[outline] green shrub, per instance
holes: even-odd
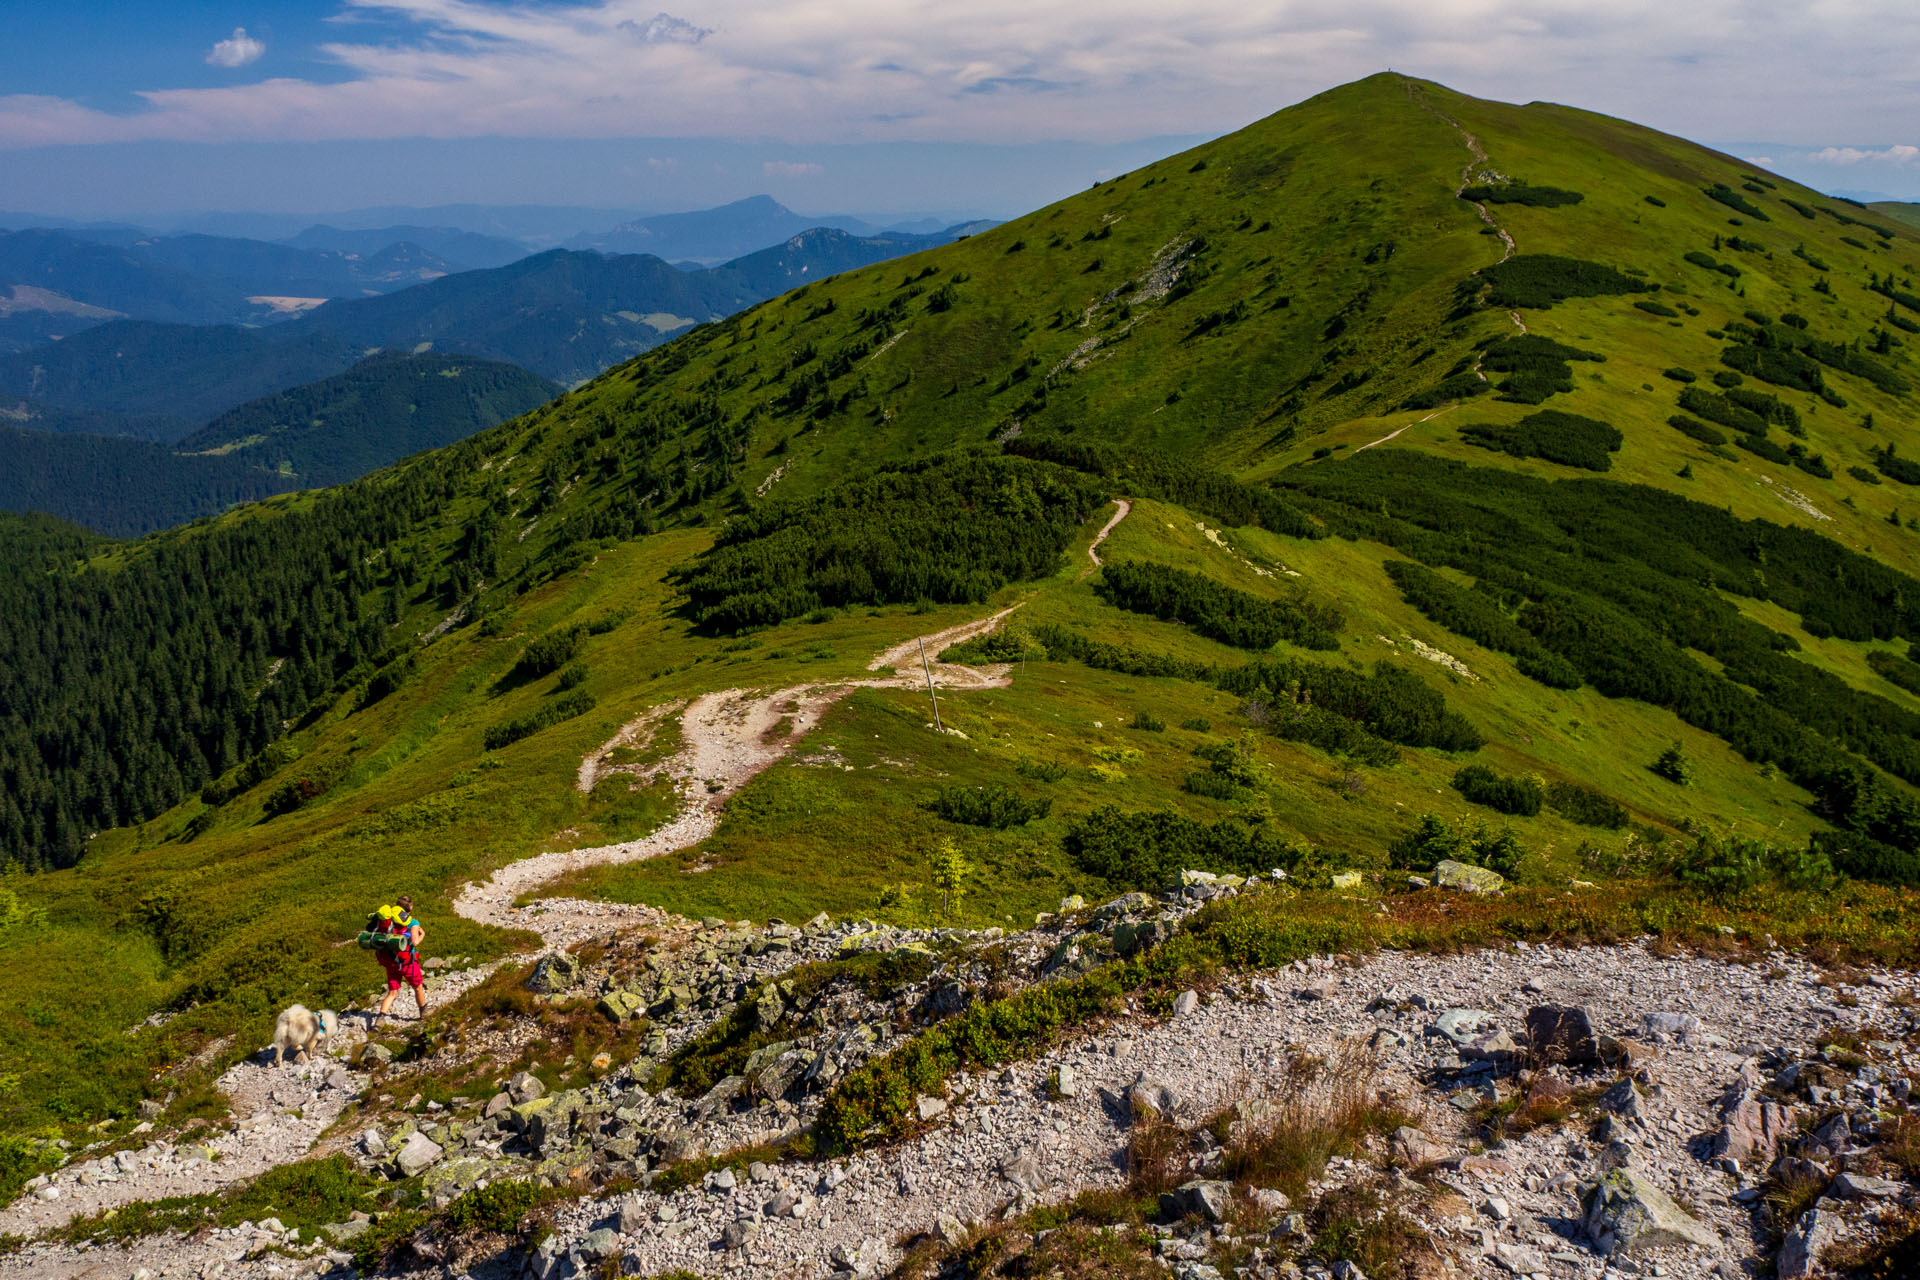
[[[1544,309],[1569,298],[1653,292],[1658,286],[1638,280],[1604,264],[1552,255],[1520,255],[1484,269],[1478,277],[1492,286],[1486,301],[1493,307]],[[1469,293],[1478,287],[1469,282]]]
[[[1723,433],[1696,420],[1685,415],[1672,415],[1667,421],[1670,426],[1696,440],[1711,446],[1720,446],[1727,443],[1728,437]]]
[[[1392,866],[1428,872],[1441,860],[1456,860],[1484,867],[1513,879],[1530,857],[1509,828],[1492,829],[1482,822],[1457,826],[1431,813],[1426,813],[1388,846]]]
[[[1480,361],[1484,369],[1512,374],[1499,388],[1503,400],[1538,405],[1553,394],[1573,391],[1574,386],[1569,361],[1605,362],[1603,355],[1570,347],[1540,336],[1530,334],[1499,339],[1488,345]]]
[[[961,824],[1004,830],[1043,818],[1050,812],[1052,799],[1044,797],[1030,800],[1002,784],[985,787],[952,786],[941,789],[927,805],[929,810],[945,820]]]
[[[1326,534],[1315,522],[1264,487],[1246,484],[1167,452],[1137,447],[1123,447],[1055,436],[1020,436],[1002,446],[1007,453],[1047,461],[1109,480],[1121,491],[1138,497],[1166,500],[1231,526],[1256,525],[1287,536],[1318,539]],[[1168,396],[1168,403],[1178,402],[1178,391]]]
[[[1308,598],[1302,591],[1289,600],[1273,601],[1219,583],[1200,574],[1146,562],[1128,561],[1106,565],[1095,588],[1109,603],[1129,611],[1184,623],[1201,634],[1236,647],[1263,651],[1284,640],[1313,649],[1337,649],[1337,634],[1345,619],[1337,608]]]
[[[1183,869],[1250,875],[1264,873],[1274,868],[1291,869],[1303,855],[1303,850],[1284,841],[1269,823],[1250,824],[1231,818],[1211,826],[1170,810],[1127,812],[1107,805],[1071,822],[1064,845],[1075,866],[1115,887],[1156,891],[1168,887]]]
[[[1708,831],[1700,834],[1672,867],[1676,880],[1721,901],[1747,897],[1770,881],[1790,890],[1815,890],[1829,885],[1835,876],[1829,856],[1815,843],[1799,849],[1775,847],[1754,838]]]
[[[1042,761],[1029,758],[1021,758],[1015,765],[1016,772],[1027,779],[1047,783],[1057,782],[1066,776],[1067,770],[1065,765],[1057,761]]]
[[[1689,370],[1677,367],[1665,370],[1663,376],[1675,381],[1683,383],[1695,383],[1698,379],[1697,375]]]
[[[1048,650],[1023,628],[1007,625],[949,647],[938,655],[939,661],[953,663],[1014,663],[1028,660],[1041,661],[1048,657]]]
[[[576,688],[585,682],[589,675],[589,669],[585,663],[574,663],[561,670],[556,685],[558,691],[565,692]]]
[[[1182,721],[1180,725],[1182,729],[1203,733],[1208,733],[1212,731],[1212,723],[1209,719],[1202,717],[1193,717]]]
[[[1129,726],[1134,729],[1150,732],[1164,732],[1166,728],[1165,721],[1144,711],[1137,712]]]
[[[1583,193],[1547,186],[1535,186],[1515,181],[1496,185],[1477,185],[1464,188],[1460,193],[1460,198],[1471,202],[1493,204],[1517,204],[1532,207],[1551,208],[1579,204],[1584,198]]]
[[[1763,221],[1770,221],[1768,215],[1744,196],[1722,183],[1716,183],[1702,191],[1709,198],[1750,217]]]
[[[1519,458],[1537,457],[1571,466],[1597,471],[1611,469],[1610,454],[1619,450],[1623,442],[1622,434],[1604,422],[1555,410],[1541,410],[1511,425],[1471,424],[1459,428],[1462,442],[1504,452]]]
[[[1910,693],[1920,696],[1920,663],[1914,662],[1910,656],[1905,656],[1886,650],[1873,650],[1868,653],[1866,659],[1870,668],[1884,678]]]
[[[1550,785],[1546,792],[1546,801],[1549,806],[1568,820],[1584,825],[1615,830],[1622,829],[1628,824],[1629,814],[1625,808],[1600,792],[1577,784],[1557,782]]]
[[[1400,408],[1408,410],[1422,410],[1435,408],[1452,401],[1460,400],[1487,393],[1491,388],[1491,384],[1479,375],[1469,371],[1449,376],[1436,387],[1410,395],[1402,402]]]
[[[1661,208],[1668,207],[1665,201],[1653,195],[1644,195],[1643,200],[1650,205]]]
[[[1634,307],[1647,313],[1662,317],[1677,318],[1680,313],[1662,303],[1645,299],[1634,301]]]
[[[582,688],[558,697],[532,712],[488,728],[483,739],[484,749],[491,751],[500,749],[554,724],[586,713],[597,705],[596,699]]]
[[[469,1191],[456,1198],[439,1215],[439,1222],[450,1231],[461,1234],[485,1233],[511,1235],[517,1232],[526,1216],[542,1205],[563,1194],[557,1189],[522,1180],[505,1180]]]
[[[1538,814],[1544,800],[1543,787],[1534,779],[1500,774],[1487,766],[1475,764],[1463,767],[1455,773],[1451,786],[1470,802],[1487,806],[1508,815],[1533,817]]]
[[[515,668],[516,675],[528,678],[540,676],[558,670],[570,660],[578,650],[586,635],[585,625],[575,624],[545,634],[528,643]]]
[[[1661,778],[1680,786],[1691,786],[1693,779],[1692,764],[1686,756],[1680,743],[1676,741],[1668,746],[1651,766],[1652,771]]]

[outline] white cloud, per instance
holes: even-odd
[[[969,0],[705,0],[683,15],[661,11],[662,0],[333,0],[343,21],[329,24],[337,40],[305,52],[337,64],[325,81],[286,78],[215,88],[150,88],[136,112],[98,111],[73,96],[0,95],[0,148],[147,139],[285,141],[414,137],[757,137],[785,142],[1118,140],[1229,129],[1333,85],[1390,67],[1489,97],[1562,101],[1698,137],[1769,138],[1782,147],[1815,148],[1871,119],[1920,118],[1920,21],[1910,0],[1691,0],[1204,0],[1183,0],[1173,16],[1163,0]],[[239,66],[259,56],[262,44],[239,30],[208,56],[217,65]]]
[[[816,176],[823,172],[823,167],[817,163],[805,162],[767,161],[762,164],[763,174],[770,177],[794,179]]]
[[[266,45],[248,35],[245,27],[236,27],[231,36],[214,44],[206,55],[205,61],[211,65],[224,68],[238,68],[258,60],[266,52]]]
[[[1920,147],[1901,144],[1875,150],[1830,146],[1809,154],[1806,159],[1813,163],[1849,166],[1872,162],[1908,165],[1920,160]]]
[[[646,162],[649,167],[658,171],[671,171],[677,168],[679,163],[678,159],[673,157],[648,157]]]
[[[683,19],[661,12],[646,21],[627,20],[619,23],[616,28],[646,44],[662,44],[667,43],[696,44],[714,32],[710,29],[701,28]]]

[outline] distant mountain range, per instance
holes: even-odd
[[[806,217],[790,210],[763,194],[700,212],[654,215],[633,219],[603,232],[575,236],[566,243],[567,248],[623,254],[648,253],[672,261],[686,260],[706,264],[725,262],[815,228],[824,227],[844,231],[858,237],[873,237],[886,229],[851,216]]]
[[[681,270],[653,255],[555,249],[482,270],[453,271],[451,261],[404,240],[372,248],[391,231],[426,232],[442,250],[510,257],[512,242],[445,228],[397,227],[360,232],[313,226],[288,245],[200,234],[156,237],[125,229],[0,232],[0,423],[13,474],[0,484],[0,508],[46,510],[112,535],[138,533],[290,489],[336,484],[522,413],[667,338],[817,279],[959,239],[981,223],[924,235],[812,227],[715,268]],[[796,217],[770,201],[750,202],[727,236]],[[701,243],[688,222],[674,230],[682,245]]]
[[[373,350],[433,351],[515,364],[555,383],[577,384],[695,324],[719,318],[811,280],[951,241],[966,227],[931,236],[861,236],[819,228],[717,268],[684,273],[654,256],[554,250],[495,269],[455,273],[380,296],[331,300],[294,318],[258,327],[70,317],[87,325],[63,340],[0,356],[0,407],[11,401],[28,427],[67,430],[74,414],[87,415],[81,430],[132,434],[171,443],[234,406],[342,372]],[[133,306],[132,281],[169,282],[199,278],[143,259],[112,258],[127,274],[118,293],[86,291]],[[232,300],[233,287],[208,283],[201,295]],[[131,252],[94,245],[98,256]]]
[[[123,436],[26,429],[0,406],[0,448],[9,464],[0,470],[0,510],[41,510],[112,536],[132,536],[219,512],[234,504],[352,479],[422,450],[443,446],[534,409],[562,389],[511,364],[432,355],[380,353],[337,375],[230,409],[175,446]],[[67,420],[84,429],[83,415]]]

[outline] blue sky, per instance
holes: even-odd
[[[1920,199],[1920,6],[1902,0],[1316,0],[1075,0],[340,0],[16,0],[0,12],[0,206],[88,217],[190,209],[331,210],[375,204],[572,203],[655,209],[694,207],[764,190],[803,210],[1016,212],[1185,143],[1228,130],[1323,89],[1389,66],[1491,97],[1569,101],[1725,147],[1825,189],[1871,190]]]

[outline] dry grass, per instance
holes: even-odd
[[[1279,1190],[1298,1199],[1334,1156],[1357,1153],[1369,1135],[1392,1130],[1408,1118],[1378,1093],[1379,1054],[1358,1039],[1336,1041],[1328,1057],[1291,1052],[1245,1120],[1225,1130],[1223,1170],[1236,1182]]]

